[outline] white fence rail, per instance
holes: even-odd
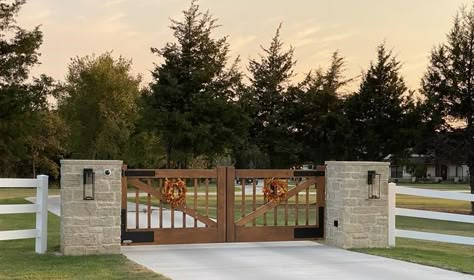
[[[38,175],[36,179],[0,179],[0,188],[37,188],[37,194],[36,192],[37,199],[35,204],[24,204],[0,205],[0,214],[34,213],[36,213],[36,229],[20,230],[0,231],[0,240],[10,240],[32,238],[36,238],[35,247],[36,253],[43,254],[47,251],[47,222],[48,212],[47,208],[48,200],[48,176],[44,175]]]
[[[469,202],[474,201],[474,194],[461,193],[455,192],[430,190],[413,188],[398,186],[393,183],[389,183],[389,246],[395,246],[395,238],[400,237],[423,240],[435,241],[468,245],[474,245],[474,238],[472,237],[456,236],[417,231],[404,230],[396,229],[395,222],[396,216],[401,216],[421,218],[468,223],[474,224],[474,216],[431,211],[419,210],[400,208],[396,208],[396,195],[401,194],[426,197],[454,200],[465,201]]]

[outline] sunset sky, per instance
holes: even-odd
[[[257,57],[260,45],[267,46],[279,23],[283,23],[281,34],[287,48],[290,44],[295,48],[297,80],[310,70],[328,64],[332,52],[338,49],[347,61],[347,77],[355,77],[368,67],[370,60],[374,59],[376,46],[385,40],[404,64],[402,72],[410,88],[417,89],[428,60],[429,53],[433,46],[445,41],[445,36],[451,27],[453,18],[461,5],[471,5],[472,1],[462,0],[276,0],[271,1],[245,0],[234,1],[212,0],[200,0],[199,4],[203,10],[209,9],[222,26],[216,31],[215,36],[229,35],[232,57],[240,55],[242,59],[241,68],[245,70],[249,58]],[[150,53],[150,47],[162,47],[166,42],[173,40],[169,18],[182,19],[181,11],[188,7],[191,0],[29,0],[20,13],[20,25],[28,28],[41,24],[44,35],[44,42],[41,48],[41,65],[33,70],[34,75],[44,73],[63,80],[71,57],[98,54],[112,50],[115,55],[122,55],[133,60],[133,72],[142,74],[146,84],[152,79],[149,73],[153,68],[153,63],[159,63],[161,59]],[[349,89],[357,88],[357,81]]]

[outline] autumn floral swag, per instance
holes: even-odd
[[[270,179],[265,179],[264,187],[263,188],[263,192],[265,200],[271,202],[278,203],[285,200],[287,196],[288,192],[288,184],[287,180],[284,180],[272,178]]]
[[[170,180],[166,179],[164,183],[164,188],[163,186],[162,192],[167,203],[171,205],[172,207],[176,207],[181,205],[185,203],[186,199],[186,197],[187,189],[184,181],[180,179],[174,179]]]

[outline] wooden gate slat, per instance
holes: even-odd
[[[147,228],[151,228],[151,195],[149,194],[147,194]],[[148,186],[149,185],[151,189],[152,187],[151,181],[149,178],[147,181]]]
[[[170,205],[170,221],[171,223],[170,227],[173,228],[175,227],[175,220],[174,207]]]
[[[241,217],[244,217],[245,215],[245,194],[246,196],[245,191],[245,179],[242,179],[241,182],[241,193],[242,197],[241,202]]]
[[[206,178],[205,183],[205,213],[206,217],[209,217],[209,199],[208,201],[209,195],[209,180],[210,179]],[[217,184],[216,187],[217,188]],[[217,193],[217,189],[216,190]]]
[[[299,204],[299,194],[300,193],[296,194],[295,199],[295,225],[298,225],[299,223],[299,206],[298,208]]]
[[[159,201],[159,228],[163,228],[163,202],[160,198]],[[158,191],[161,191],[161,189],[163,186],[163,180],[161,179],[159,179],[159,187]]]
[[[192,209],[183,207],[182,205],[175,207],[171,207],[172,212],[175,209],[181,211],[186,212],[186,214],[194,218],[195,217],[201,222],[208,225],[210,227],[217,227],[217,223],[211,219],[202,215],[201,215]],[[139,189],[146,192],[163,201],[165,200],[162,194],[154,189],[150,189],[148,186],[137,179],[129,179],[129,183]],[[174,214],[170,217],[173,219]]]
[[[253,201],[253,206],[252,208],[254,212],[256,209],[256,178],[253,178],[252,183],[253,189],[252,193]],[[256,219],[252,220],[252,226],[256,226],[256,220],[254,220]]]
[[[305,211],[305,217],[306,215],[305,225],[308,225],[309,223],[309,188],[307,188],[306,191],[306,195],[305,208],[306,206]]]
[[[226,199],[227,191],[226,187],[227,181],[226,182],[227,176],[227,171],[226,167],[217,167],[217,180],[216,185],[217,191],[217,203],[216,207],[217,213],[217,242],[226,242],[227,237],[226,234],[227,219],[226,206]]]
[[[277,203],[270,201],[258,208],[253,212],[248,214],[244,217],[235,222],[235,225],[240,226],[247,223],[270,210],[277,206]],[[307,188],[316,183],[316,179],[314,178],[310,178],[305,181],[289,191],[287,195],[287,199],[291,198],[296,195],[296,199],[298,194],[298,193],[306,188]]]
[[[274,226],[277,226],[278,225],[278,221],[277,217],[278,213],[277,215],[278,211],[278,206],[279,205],[275,206],[274,211]]]
[[[227,221],[226,228],[226,242],[235,242],[235,233],[234,228],[235,230],[234,217],[235,193],[235,167],[227,167],[226,182],[226,187],[225,185],[226,191],[226,217]]]
[[[194,180],[194,211],[198,212],[197,205],[197,194],[198,184],[198,180],[196,177]],[[197,225],[197,221],[198,221],[196,217],[194,217],[194,226],[196,229]]]
[[[135,199],[135,205],[136,217],[135,222],[137,230],[139,227],[139,191],[141,190],[137,189],[136,188]]]
[[[322,222],[319,214],[313,219],[313,205],[317,214],[325,205],[325,188],[324,167],[319,167],[315,170],[263,170],[255,169],[237,170],[233,167],[220,167],[210,170],[201,170],[193,169],[185,170],[155,169],[137,170],[131,169],[127,171],[127,167],[123,166],[122,186],[122,209],[126,209],[128,204],[127,193],[129,185],[136,188],[134,196],[136,220],[133,229],[124,228],[129,232],[154,232],[154,244],[178,244],[208,242],[224,242],[247,241],[294,240],[322,236],[323,229],[318,227]],[[286,199],[277,203],[267,201],[262,194],[257,197],[257,178],[274,178],[289,179],[302,178],[306,179],[288,191]],[[162,185],[164,178],[180,178],[188,180],[193,188],[188,201],[177,207],[168,207],[162,192]],[[209,202],[214,203],[214,197],[209,198],[210,179],[216,178],[216,216],[214,216],[214,209],[209,209]],[[159,223],[153,226],[152,219],[153,206],[152,196],[158,199],[158,208]],[[147,215],[146,226],[140,227],[140,208],[145,202]],[[164,228],[163,223],[164,209],[168,208],[171,215],[171,228]],[[182,217],[182,228],[175,222],[175,211],[181,211],[178,220]],[[198,189],[203,182],[205,191],[199,201]],[[240,178],[241,192],[236,191],[235,178]],[[246,178],[251,180],[252,190],[246,191]],[[314,197],[309,188],[316,184],[316,193]],[[185,223],[193,218],[194,227]],[[146,203],[144,197],[140,197],[141,193],[146,193]],[[247,208],[247,195],[251,200]],[[263,227],[259,222],[263,215]],[[293,208],[296,213],[293,218],[292,214]],[[316,199],[316,205],[312,204],[313,199]],[[203,228],[198,221],[205,225]],[[241,202],[240,207],[235,204]],[[262,198],[264,203],[259,204]],[[154,185],[159,182],[159,187]],[[289,222],[294,219],[295,223]]]

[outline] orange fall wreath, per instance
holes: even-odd
[[[270,178],[272,179],[265,179],[265,183],[263,189],[264,196],[267,201],[278,203],[285,200],[288,192],[288,182],[285,180]]]
[[[170,204],[171,206],[176,207],[181,205],[185,202],[187,189],[184,181],[180,179],[174,180],[170,180],[166,179],[164,185],[162,192],[165,198],[166,202]]]

